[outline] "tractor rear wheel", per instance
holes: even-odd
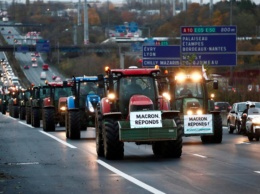
[[[32,126],[35,127],[40,127],[40,109],[38,108],[33,108],[32,111]]]
[[[31,124],[31,107],[26,107],[26,122],[27,124]]]
[[[97,108],[97,112],[96,114],[95,121],[96,137],[96,151],[98,156],[104,156],[104,143],[102,135],[102,116],[99,108]]]
[[[17,106],[13,106],[13,117],[15,118],[19,118],[19,107]]]
[[[55,116],[55,109],[53,108],[44,108],[43,111],[43,130],[46,131],[55,131],[55,120],[54,122]]]
[[[119,159],[123,159],[124,155],[124,143],[120,141],[119,140],[119,126],[117,121],[113,119],[109,119],[110,118],[103,120],[103,131],[104,149],[104,154],[106,159],[112,160]]]
[[[26,110],[24,106],[21,106],[20,109],[20,120],[25,120],[26,114]]]
[[[222,141],[223,132],[222,127],[222,120],[221,115],[217,114],[219,115],[213,115],[213,127],[214,135],[207,135],[201,136],[202,143],[221,143]],[[233,131],[232,132],[233,134]]]
[[[68,131],[70,139],[80,139],[81,132],[80,129],[80,115],[79,111],[74,111],[76,110],[70,111],[69,109],[68,114]]]

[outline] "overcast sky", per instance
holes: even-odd
[[[79,1],[77,0],[44,0],[45,2],[52,1],[68,2],[70,2],[75,3]],[[122,0],[109,0],[111,2],[118,3],[122,3],[126,1]],[[256,4],[260,4],[260,0],[254,0],[252,1],[256,3]],[[209,3],[210,0],[203,0],[204,5],[205,4]],[[195,2],[199,3],[201,1],[199,0],[191,0],[192,1],[190,2]],[[219,0],[213,0],[213,4],[216,4],[214,3],[221,1]],[[18,2],[25,2],[25,0],[15,0]],[[102,2],[107,2],[108,0],[98,0]],[[89,1],[97,1],[95,0],[86,0]],[[32,1],[38,1],[36,0],[29,0]],[[81,0],[81,2],[84,2],[84,0]],[[187,1],[191,1],[189,0],[187,0]],[[1,0],[3,1],[5,0],[3,0]],[[7,1],[9,0],[6,0]]]

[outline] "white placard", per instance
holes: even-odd
[[[143,112],[130,112],[130,127],[133,128],[151,128],[162,127],[161,111],[145,111]]]
[[[212,115],[210,114],[206,115],[184,115],[184,134],[212,134],[213,132],[213,126]]]

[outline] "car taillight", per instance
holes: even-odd
[[[215,106],[216,111],[218,109],[220,108],[217,106]]]

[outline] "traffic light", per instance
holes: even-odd
[[[167,40],[162,40],[164,41],[160,40],[155,40],[155,45],[162,46],[168,46],[169,45]]]

